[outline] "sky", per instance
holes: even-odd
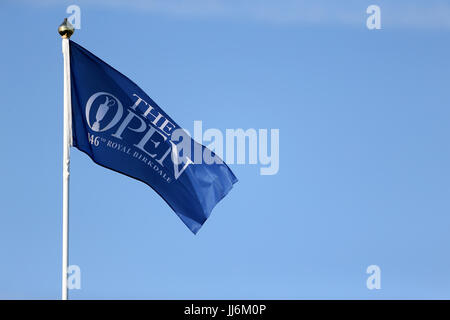
[[[0,299],[61,299],[63,58],[57,27],[67,15],[66,6],[77,3],[81,9],[81,27],[71,38],[132,79],[181,126],[192,130],[194,120],[202,120],[204,128],[271,128],[280,130],[280,166],[277,175],[261,176],[258,165],[229,165],[240,181],[218,205],[199,233],[194,236],[155,192],[143,183],[99,166],[75,148],[71,152],[69,264],[81,267],[81,290],[70,290],[70,299],[450,299],[450,214],[449,82],[450,60],[450,3],[443,1],[226,1],[55,1],[7,1],[0,2],[0,90],[1,104],[0,131]],[[366,8],[373,3],[381,7],[381,30],[366,29]],[[381,290],[368,290],[366,268],[376,264],[381,269]]]

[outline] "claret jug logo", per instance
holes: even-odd
[[[122,117],[123,113],[123,107],[120,101],[116,97],[111,94],[104,92],[98,92],[91,96],[87,102],[86,107],[86,119],[87,123],[92,130],[96,132],[101,132],[109,130],[113,127],[119,122]]]

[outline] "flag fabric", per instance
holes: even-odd
[[[144,182],[160,195],[193,233],[197,233],[215,206],[231,189],[237,179],[229,168],[215,153],[196,142],[142,90],[131,80],[73,41],[70,42],[71,88],[72,116],[72,138],[73,146],[85,153],[96,163],[102,166]],[[144,207],[146,200],[140,199]]]

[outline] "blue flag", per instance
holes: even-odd
[[[161,196],[192,232],[197,233],[215,206],[231,189],[237,179],[225,163],[209,149],[197,143],[189,136],[144,92],[133,82],[125,76],[73,41],[70,41],[71,86],[72,108],[72,130],[73,146],[87,154],[95,163],[146,183]]]

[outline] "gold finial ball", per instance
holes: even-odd
[[[69,22],[67,18],[65,18],[62,24],[59,26],[58,31],[62,38],[70,38],[71,36],[74,32],[74,26]]]

